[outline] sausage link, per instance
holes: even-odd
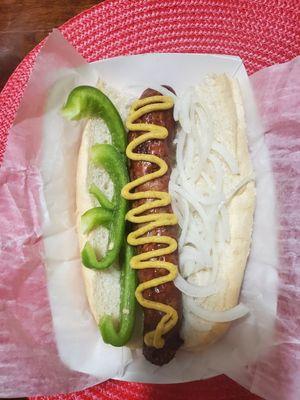
[[[166,283],[144,291],[143,296],[147,299],[172,306],[178,313],[178,322],[171,331],[164,335],[165,343],[164,347],[160,349],[147,346],[144,342],[143,351],[145,358],[155,365],[162,365],[168,363],[174,356],[177,350],[183,342],[180,336],[180,329],[182,317],[182,300],[180,291],[175,287],[174,282],[168,282]],[[172,143],[175,133],[175,122],[173,116],[173,108],[169,110],[157,111],[146,114],[136,121],[138,123],[156,124],[167,128],[169,134],[167,139],[148,140],[137,147],[135,151],[138,153],[151,154],[159,157],[165,161],[169,167],[167,173],[161,177],[145,183],[136,188],[136,192],[152,190],[168,192],[168,188],[171,170],[172,152]],[[131,161],[130,166],[130,171],[131,181],[157,170],[157,165],[146,161]],[[151,309],[144,308],[144,334],[154,330],[165,313]],[[139,284],[169,273],[165,269],[161,268],[138,270],[138,276]],[[154,229],[146,234],[148,236],[163,235],[178,239],[178,225],[174,226],[165,226]],[[151,244],[142,245],[137,247],[138,254],[161,248],[162,244]],[[178,251],[171,254],[158,258],[156,260],[171,262],[178,266]],[[149,213],[172,213],[172,208],[170,204],[169,206],[151,209]],[[151,89],[146,89],[140,99],[152,96],[161,95],[161,93]],[[133,140],[144,132],[129,132],[129,142]],[[152,199],[146,200],[142,199],[134,202],[132,207],[136,207]]]

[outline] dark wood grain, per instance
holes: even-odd
[[[10,75],[22,60],[41,40],[45,38],[52,29],[59,26],[75,15],[88,8],[102,1],[97,0],[0,0],[0,90],[2,89]]]
[[[52,29],[59,26],[72,17],[84,10],[100,2],[96,0],[0,0],[0,91],[8,78],[16,67],[30,50],[44,38],[45,38]]]

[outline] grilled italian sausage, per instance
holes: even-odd
[[[148,346],[144,343],[143,352],[145,357],[152,363],[158,365],[162,365],[168,363],[174,356],[182,341],[179,334],[182,316],[182,303],[181,294],[172,281],[150,289],[144,290],[143,295],[145,299],[162,303],[172,306],[178,313],[178,322],[172,330],[164,335],[165,343],[164,347],[160,349]],[[145,115],[135,122],[140,123],[145,123],[154,124],[166,127],[169,134],[167,139],[161,140],[149,140],[143,143],[136,148],[135,153],[151,154],[159,157],[165,161],[169,167],[167,173],[161,177],[145,183],[137,187],[136,191],[146,191],[151,190],[168,192],[168,188],[171,170],[172,143],[175,133],[175,122],[173,118],[173,109],[168,110],[151,112]],[[130,166],[131,181],[148,174],[158,169],[157,165],[144,161],[131,161]],[[144,310],[144,334],[154,330],[165,313],[146,308]],[[140,283],[144,282],[163,275],[167,275],[168,271],[162,268],[156,268],[152,269],[144,269],[138,271],[138,279]],[[154,229],[146,234],[148,236],[164,235],[172,237],[177,240],[178,232],[178,225],[174,226],[165,226]],[[139,254],[157,249],[163,245],[150,243],[136,247]],[[171,262],[178,266],[178,254],[177,251],[156,260]],[[154,213],[163,212],[172,213],[172,207],[170,205],[165,207],[151,209],[149,213]],[[140,99],[152,96],[160,95],[160,93],[151,89],[146,89]],[[129,142],[133,140],[144,132],[129,132]],[[137,207],[146,201],[153,201],[149,199],[147,200],[141,200],[133,202],[133,207]]]

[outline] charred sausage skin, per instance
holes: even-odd
[[[171,170],[172,150],[172,143],[175,133],[175,122],[173,116],[173,108],[169,110],[157,111],[146,114],[136,121],[138,123],[145,123],[163,126],[168,130],[168,138],[163,140],[150,140],[143,143],[136,148],[136,153],[149,154],[157,156],[164,160],[168,166],[168,171],[164,176],[145,183],[136,188],[136,192],[152,190],[159,191],[168,192],[168,188]],[[164,336],[165,344],[163,348],[159,349],[143,345],[143,351],[145,358],[155,365],[162,365],[168,363],[174,356],[177,350],[183,342],[180,336],[180,329],[182,317],[182,300],[180,291],[176,288],[173,282],[169,282],[150,289],[144,290],[143,295],[146,299],[166,304],[172,306],[178,313],[178,321],[174,328]],[[157,170],[157,165],[146,161],[130,161],[130,173],[131,181]],[[144,334],[154,330],[164,314],[164,313],[144,307]],[[138,276],[139,284],[169,273],[165,269],[161,268],[138,270]],[[174,226],[165,226],[154,229],[146,234],[148,236],[163,235],[171,237],[177,240],[178,236],[178,225]],[[178,251],[156,259],[160,261],[168,261],[178,266]],[[146,244],[137,247],[138,254],[144,253],[153,250],[157,249],[162,245],[156,244]],[[173,213],[171,205],[170,205],[165,207],[151,209],[149,213],[156,213],[160,212]],[[140,98],[161,95],[161,93],[151,89],[146,89],[143,93]],[[129,132],[129,143],[144,132]],[[133,207],[137,207],[147,201],[153,201],[152,200],[141,200],[133,202]]]

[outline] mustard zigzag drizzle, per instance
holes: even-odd
[[[156,258],[170,254],[177,249],[177,241],[171,237],[165,236],[143,236],[156,227],[177,225],[177,217],[172,213],[155,213],[143,215],[147,211],[154,208],[167,206],[172,202],[169,193],[158,191],[147,191],[134,193],[134,189],[143,184],[152,180],[163,176],[167,172],[168,167],[165,161],[155,155],[145,154],[138,154],[134,152],[135,148],[142,143],[154,139],[166,139],[168,135],[168,130],[164,127],[152,124],[140,123],[134,123],[137,119],[150,112],[169,109],[173,107],[173,101],[171,97],[167,96],[154,96],[138,100],[133,103],[126,124],[128,130],[145,132],[129,143],[126,150],[126,154],[129,159],[136,161],[147,161],[155,164],[160,168],[154,172],[141,177],[127,184],[122,191],[122,196],[128,200],[151,199],[155,199],[130,210],[126,215],[126,219],[132,223],[144,225],[128,235],[127,240],[130,245],[135,246],[153,243],[165,244],[166,246],[160,249],[154,250],[134,256],[131,260],[131,267],[134,269],[157,268],[163,268],[169,271],[167,275],[155,278],[149,281],[139,284],[135,292],[136,298],[140,305],[146,308],[157,310],[165,313],[158,324],[155,330],[145,334],[144,341],[147,346],[152,346],[156,348],[162,348],[165,342],[162,336],[171,330],[176,324],[178,320],[178,312],[172,307],[166,304],[144,299],[143,294],[144,290],[172,281],[176,278],[177,272],[177,266],[172,263],[164,261],[151,261],[151,259]]]

